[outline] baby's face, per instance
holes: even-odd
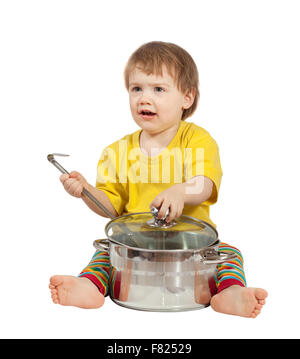
[[[133,118],[139,127],[150,134],[159,133],[175,126],[178,126],[181,120],[183,109],[191,106],[190,102],[183,93],[178,90],[173,79],[168,73],[164,66],[162,76],[157,76],[152,74],[148,75],[140,69],[137,66],[131,73],[129,77],[129,93],[130,107]],[[151,112],[151,114],[147,114],[147,112]]]

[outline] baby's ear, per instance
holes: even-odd
[[[193,88],[187,90],[184,97],[184,101],[183,108],[186,109],[190,108],[193,104],[196,94],[196,90],[193,86]]]

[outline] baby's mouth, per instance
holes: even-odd
[[[150,111],[141,111],[140,113],[143,117],[148,118],[149,118],[153,117],[157,114]]]

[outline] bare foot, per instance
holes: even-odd
[[[256,288],[252,288],[242,287],[238,285],[233,285],[223,290],[219,293],[213,296],[210,303],[212,308],[217,312],[251,318],[254,318],[260,313],[261,309],[265,303],[265,298],[267,297],[267,293],[264,289]]]
[[[89,279],[82,277],[56,275],[51,277],[49,287],[51,291],[51,295],[52,299],[55,304],[60,304],[66,306],[73,306],[81,308],[90,309],[97,308],[101,307],[104,303],[104,297],[97,288]]]

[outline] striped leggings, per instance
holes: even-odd
[[[110,289],[114,294],[115,299],[119,297],[120,287],[120,279],[121,273],[117,272],[110,264],[108,252],[102,251],[96,251],[92,259],[79,275],[79,277],[83,277],[87,278],[93,282],[104,296],[108,295]],[[213,295],[232,285],[239,285],[245,288],[246,282],[243,266],[243,257],[238,249],[222,242],[219,247],[222,252],[237,253],[237,259],[218,265],[217,266],[214,276],[214,283],[210,287],[211,294]]]

